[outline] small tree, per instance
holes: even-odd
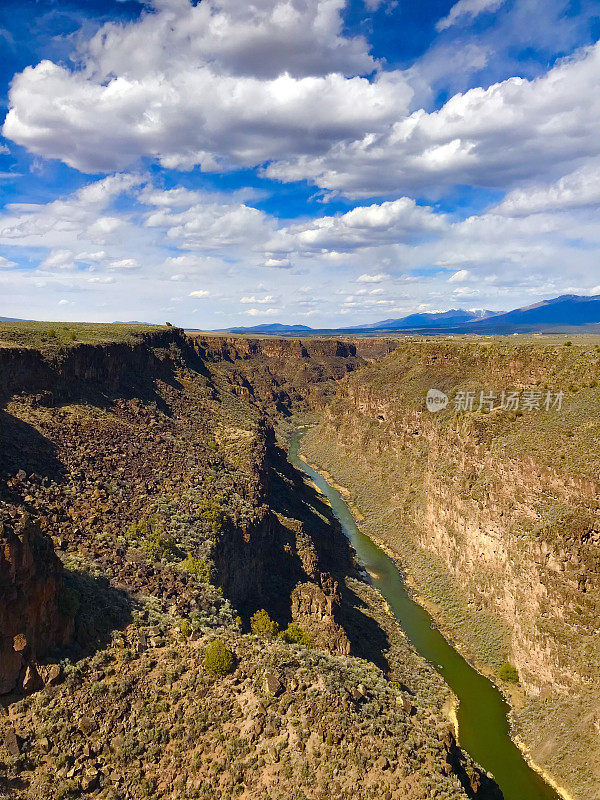
[[[279,629],[278,623],[272,620],[266,610],[262,609],[254,614],[251,618],[251,630],[253,634],[268,638],[272,638],[278,635]]]
[[[281,632],[280,637],[287,643],[291,643],[298,644],[305,647],[310,647],[314,646],[314,643],[312,635],[301,627],[298,623],[291,622],[285,630]]]
[[[197,558],[188,553],[185,559],[180,564],[180,569],[196,578],[203,583],[210,583],[210,566],[203,559]]]
[[[234,659],[232,651],[219,639],[214,639],[206,648],[204,656],[204,665],[207,671],[216,675],[225,675],[232,671],[234,664]]]
[[[514,666],[507,662],[504,662],[501,666],[499,671],[499,675],[500,679],[506,682],[515,684],[519,684],[519,675],[517,670]]]

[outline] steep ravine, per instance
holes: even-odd
[[[341,382],[336,399],[325,409],[320,425],[306,436],[305,454],[348,488],[366,533],[385,543],[398,558],[418,594],[463,652],[496,680],[514,703],[516,732],[535,760],[577,799],[595,796],[600,792],[598,720],[600,716],[600,662],[597,637],[599,536],[597,473],[600,453],[597,425],[598,392],[589,371],[598,372],[598,350],[590,345],[587,352],[563,345],[548,347],[537,341],[525,347],[499,341],[495,343],[426,342],[402,344],[393,355]],[[562,412],[487,413],[446,411],[435,415],[425,410],[424,395],[429,387],[452,392],[482,388],[545,389],[549,386],[568,389]],[[520,682],[518,687],[497,678],[503,661],[516,666]]]

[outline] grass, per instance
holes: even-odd
[[[48,350],[82,343],[91,344],[110,342],[122,342],[133,343],[146,334],[166,330],[165,326],[149,325],[134,325],[99,323],[77,323],[25,321],[11,322],[11,321],[0,322],[0,347],[15,347],[19,346],[32,347]]]

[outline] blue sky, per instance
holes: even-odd
[[[4,0],[0,9],[2,133],[0,151],[0,315],[61,320],[139,319],[205,328],[279,321],[320,327],[372,322],[417,310],[443,310],[454,307],[506,309],[565,293],[600,293],[600,27],[598,2],[555,0],[433,0],[424,4],[399,0],[202,0],[156,0],[152,2]]]

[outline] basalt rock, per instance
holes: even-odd
[[[292,618],[304,628],[310,631],[318,645],[332,653],[347,655],[351,650],[351,644],[344,629],[335,618],[340,606],[340,597],[337,583],[333,581],[328,574],[321,574],[321,585],[309,582],[298,585],[293,591],[291,597],[292,604],[291,609]]]
[[[70,619],[59,610],[59,595],[63,573],[62,566],[54,553],[50,537],[42,533],[39,527],[25,514],[17,520],[6,519],[0,523],[0,695],[21,689],[26,692],[32,691],[39,687],[41,680],[35,666],[36,660],[44,655],[52,647],[67,640],[70,632]]]

